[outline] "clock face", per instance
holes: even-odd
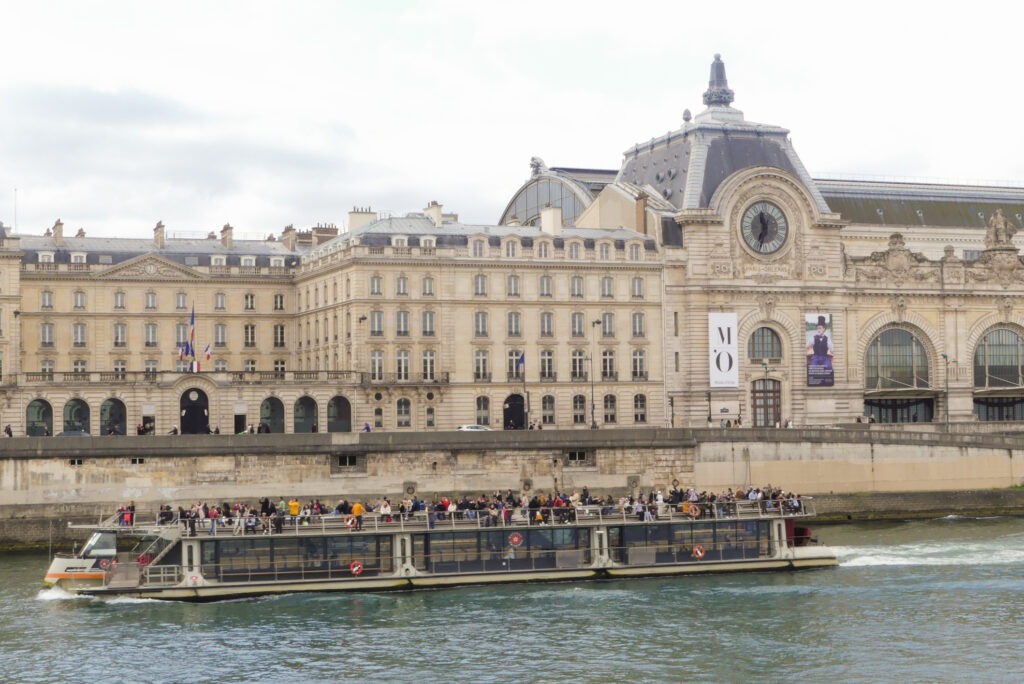
[[[771,254],[779,250],[784,244],[788,234],[788,223],[785,215],[779,207],[772,203],[765,201],[759,201],[750,206],[743,215],[741,227],[741,233],[747,245],[756,252],[763,254]]]

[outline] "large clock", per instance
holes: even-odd
[[[763,254],[771,254],[779,250],[784,244],[788,235],[788,223],[785,215],[779,207],[769,201],[760,201],[753,204],[744,212],[741,225],[741,232],[744,240],[749,247],[756,252]]]

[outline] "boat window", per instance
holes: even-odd
[[[92,535],[83,548],[82,553],[82,557],[110,556],[116,554],[116,534],[108,532],[97,532]]]

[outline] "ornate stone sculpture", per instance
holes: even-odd
[[[988,221],[988,226],[985,237],[985,245],[988,249],[1008,246],[1012,246],[1012,239],[1018,228],[1004,216],[1001,209],[998,207]]]

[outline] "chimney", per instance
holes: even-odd
[[[64,247],[63,228],[63,224],[61,220],[57,219],[52,229],[52,236],[57,247]]]
[[[646,213],[648,202],[648,195],[642,191],[637,195],[637,201],[635,205],[635,230],[645,235],[648,234],[647,228]]]
[[[424,212],[434,223],[435,227],[440,228],[442,225],[442,205],[435,201],[431,201],[424,210]]]
[[[348,230],[353,231],[369,225],[377,220],[377,214],[369,207],[363,208],[355,207],[348,213]]]
[[[281,241],[288,251],[295,251],[296,241],[296,232],[293,225],[290,224],[284,228],[281,234]]]
[[[542,232],[557,236],[562,234],[562,212],[561,208],[547,206],[541,210],[541,228]]]
[[[313,245],[316,246],[337,237],[338,233],[337,227],[333,224],[319,224],[313,228]]]
[[[227,249],[233,249],[233,227],[227,222],[221,230],[221,241],[223,246]]]
[[[154,245],[157,250],[161,250],[165,248],[166,244],[165,228],[163,222],[158,221],[154,228]]]

